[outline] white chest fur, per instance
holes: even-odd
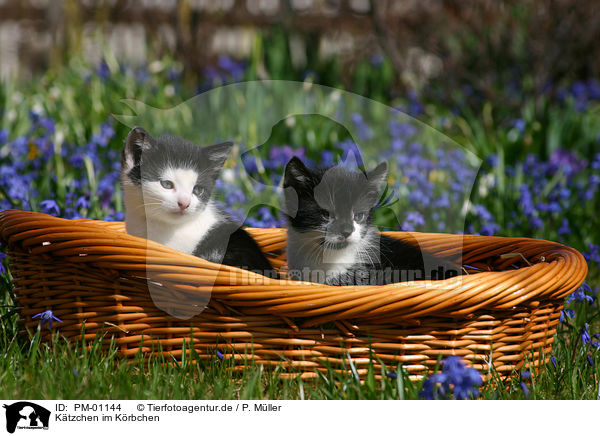
[[[208,234],[212,227],[217,223],[218,219],[212,206],[208,206],[194,219],[185,221],[181,223],[169,223],[149,221],[147,223],[148,232],[147,238],[165,245],[182,252],[191,254],[197,246],[204,238]]]
[[[334,277],[347,272],[352,269],[361,259],[360,255],[361,251],[358,243],[351,243],[346,248],[337,250],[329,250],[315,244],[315,239],[316,235],[310,232],[302,233],[289,228],[288,231],[288,268],[292,275],[297,275],[301,276],[303,280],[323,282],[325,277]]]

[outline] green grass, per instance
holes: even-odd
[[[9,315],[2,318],[0,341],[3,357],[0,361],[0,398],[62,399],[338,399],[418,399],[424,381],[412,382],[400,367],[376,369],[370,366],[369,373],[360,377],[349,364],[341,375],[332,368],[321,373],[317,380],[279,379],[284,368],[268,369],[249,361],[244,372],[232,372],[233,359],[201,361],[194,362],[196,356],[193,351],[187,360],[177,361],[156,357],[144,360],[139,356],[129,361],[118,357],[114,342],[103,351],[99,340],[86,343],[82,340],[70,342],[56,333],[50,343],[41,342],[39,329],[28,337],[17,334],[17,316]],[[599,353],[594,354],[595,363],[592,367],[587,360],[589,349],[580,345],[578,327],[574,324],[562,324],[552,352],[557,361],[556,369],[551,362],[540,367],[531,379],[522,380],[520,374],[515,372],[511,377],[502,379],[494,372],[490,372],[490,380],[480,388],[483,399],[522,399],[526,398],[519,382],[524,381],[530,392],[529,399],[600,399],[599,380],[600,376]],[[590,318],[597,319],[600,312],[596,304],[579,308],[575,320],[586,310]],[[386,375],[391,371],[398,373],[397,379]]]

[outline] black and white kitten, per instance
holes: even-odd
[[[126,211],[126,229],[129,234],[150,239],[182,252],[194,255],[213,262],[248,269],[272,277],[278,276],[256,243],[244,229],[225,212],[214,204],[212,194],[220,171],[231,151],[233,144],[229,142],[202,147],[178,137],[166,135],[156,138],[151,137],[144,129],[137,127],[128,134],[122,154],[121,180]]]
[[[460,274],[460,267],[431,255],[419,249],[417,241],[404,242],[380,235],[373,223],[373,214],[379,199],[381,190],[387,179],[387,163],[382,163],[373,170],[365,173],[351,170],[339,166],[318,170],[308,169],[299,158],[295,157],[286,164],[284,179],[285,214],[288,224],[288,243],[287,247],[288,267],[290,278],[336,285],[369,284],[385,284],[409,280],[442,279]]]

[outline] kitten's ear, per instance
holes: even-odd
[[[217,144],[204,147],[204,151],[206,152],[208,159],[213,165],[213,167],[220,170],[229,156],[233,147],[233,142],[225,142]]]
[[[378,189],[382,189],[386,185],[387,181],[387,162],[382,162],[384,163],[379,164],[376,168],[367,173],[367,178],[370,183],[375,183]]]
[[[127,163],[129,167],[139,164],[142,152],[151,148],[150,139],[150,135],[142,127],[134,127],[127,136],[125,143],[125,147],[123,151],[123,160]]]
[[[285,169],[284,178],[284,188],[288,186],[303,186],[307,185],[311,178],[311,172],[298,157],[294,156],[286,165]]]

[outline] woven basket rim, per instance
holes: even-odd
[[[392,237],[417,236],[422,247],[437,253],[451,254],[463,253],[466,260],[484,258],[491,253],[514,252],[518,249],[532,265],[503,271],[490,271],[431,282],[405,282],[386,285],[330,286],[317,283],[270,279],[242,269],[213,263],[172,249],[161,244],[124,233],[124,223],[84,219],[68,220],[37,212],[5,210],[0,213],[0,240],[9,247],[32,253],[72,258],[77,254],[86,256],[78,261],[124,271],[139,270],[139,264],[151,265],[158,277],[168,277],[170,281],[201,285],[204,276],[216,280],[211,296],[233,307],[238,305],[251,314],[275,314],[288,317],[311,317],[310,325],[341,319],[370,318],[379,316],[402,319],[434,314],[455,317],[465,316],[477,309],[504,310],[523,304],[536,304],[538,300],[562,298],[581,285],[587,274],[587,265],[582,255],[574,249],[555,242],[521,237],[517,238],[490,236],[408,232],[381,232]],[[251,234],[263,248],[285,242],[285,229],[266,229],[248,228]],[[235,277],[235,286],[220,286]],[[508,258],[502,264],[511,265],[516,260]],[[261,285],[254,285],[259,278]]]

